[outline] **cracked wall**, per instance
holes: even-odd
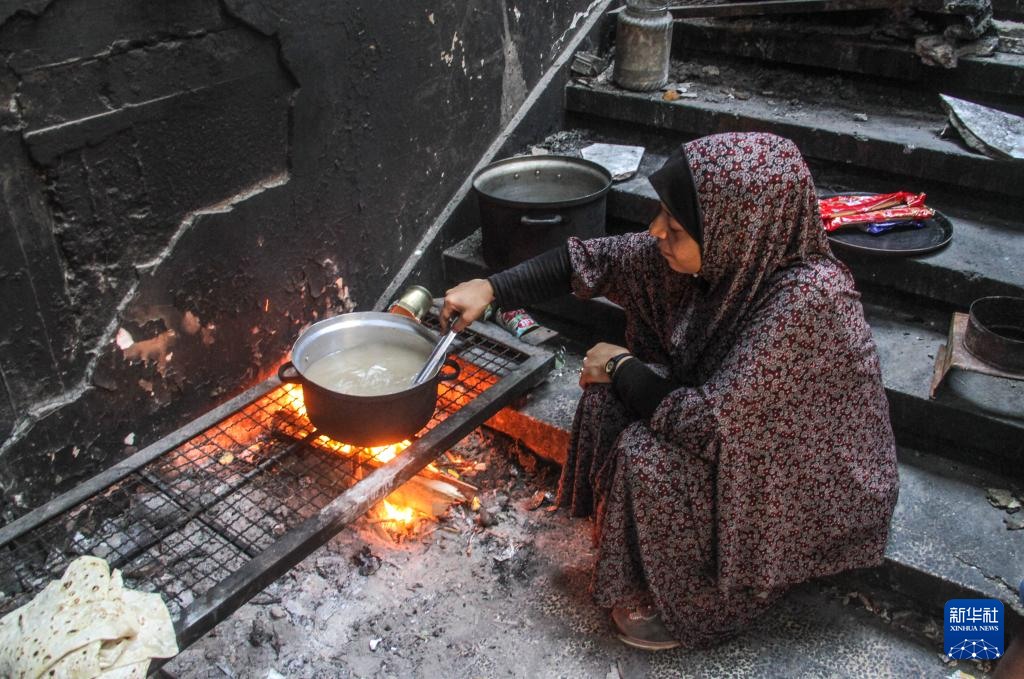
[[[8,519],[149,442],[271,372],[305,323],[371,303],[497,133],[555,57],[555,47],[587,4],[582,0],[552,0],[530,4],[451,1],[415,6],[398,1],[340,7],[324,0],[35,0],[0,8],[0,273],[0,301],[6,321],[0,327],[0,479]]]

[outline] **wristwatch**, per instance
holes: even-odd
[[[604,367],[605,372],[609,377],[613,376],[619,364],[625,359],[633,357],[633,353],[625,352],[615,356],[607,361]]]

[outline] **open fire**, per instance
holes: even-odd
[[[432,462],[417,476],[393,492],[375,506],[371,513],[376,524],[383,528],[391,539],[399,542],[419,534],[424,522],[433,521],[453,504],[466,501],[467,497],[461,493],[467,488],[474,489],[463,482],[459,483],[460,474],[454,469],[441,470]],[[319,448],[347,457],[357,456],[360,464],[375,467],[388,463],[411,445],[410,439],[383,446],[369,447],[354,446],[320,435],[312,443]],[[305,410],[301,386],[289,384],[283,387],[288,395],[284,407],[305,418]],[[444,482],[445,476],[455,480],[462,488]],[[449,461],[463,462],[450,454],[446,454]]]

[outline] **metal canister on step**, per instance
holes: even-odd
[[[673,18],[666,3],[655,0],[626,0],[626,6],[618,15],[616,30],[616,41],[613,77],[616,84],[626,89],[637,91],[650,91],[659,89],[668,82],[672,37]]]
[[[419,285],[412,285],[405,289],[399,297],[389,306],[389,312],[407,316],[421,322],[433,304],[433,297],[429,290]]]

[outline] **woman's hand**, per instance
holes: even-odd
[[[580,377],[579,383],[582,388],[588,384],[611,383],[611,376],[606,373],[605,366],[610,359],[623,353],[629,353],[629,348],[602,342],[595,345],[588,351],[583,360],[583,367]]]
[[[445,295],[444,302],[440,315],[441,330],[447,333],[449,321],[452,315],[457,313],[461,316],[455,326],[456,332],[460,332],[473,322],[482,316],[486,308],[494,299],[494,292],[490,283],[485,279],[475,279],[461,283],[448,290]]]

